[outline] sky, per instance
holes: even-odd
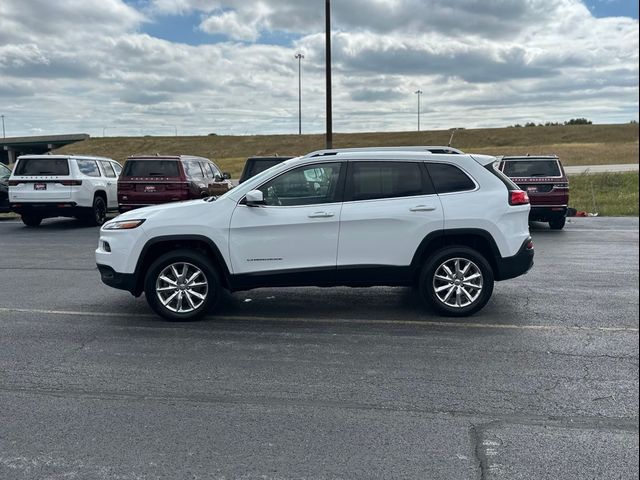
[[[91,136],[296,134],[298,130],[298,52],[302,54],[302,133],[325,132],[325,49],[324,16],[325,3],[321,0],[69,0],[1,0],[0,5],[0,115],[4,115],[6,137],[89,132]],[[405,131],[417,129],[419,101],[422,129],[501,127],[526,122],[561,122],[574,118],[587,118],[596,123],[625,123],[638,120],[639,44],[638,1],[624,0],[332,0],[333,120],[334,132]]]

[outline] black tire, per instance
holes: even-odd
[[[557,217],[549,221],[550,229],[555,230],[561,230],[564,228],[566,221],[566,217],[564,216],[560,216],[562,217]]]
[[[41,216],[30,214],[22,214],[21,217],[24,224],[28,227],[38,227],[41,223],[43,219]]]
[[[97,194],[94,198],[92,207],[87,214],[82,217],[83,221],[90,226],[100,226],[104,224],[106,220],[107,210],[107,206],[105,201],[103,197]]]
[[[150,307],[159,315],[168,321],[193,321],[203,317],[219,303],[222,287],[217,269],[213,265],[208,257],[200,253],[185,249],[181,249],[164,254],[154,261],[146,272],[144,283],[145,296]],[[206,279],[206,288],[201,286],[190,289],[184,280],[185,271],[180,269],[180,265],[188,265],[193,267],[185,276],[192,276],[198,269]],[[170,290],[166,293],[157,291],[157,288],[171,288],[170,284],[159,279],[165,269],[171,269],[171,265],[177,265],[177,270],[183,277],[181,281],[176,277],[162,275],[163,277],[177,280],[175,290]],[[165,295],[165,301],[174,293],[181,297],[180,302],[185,302],[188,311],[179,311],[183,303],[178,304],[178,298],[166,304],[161,300],[160,296]],[[189,302],[198,303],[199,299],[203,301],[195,309]],[[191,283],[203,283],[200,275]],[[200,299],[191,295],[195,292],[205,298]]]
[[[484,256],[475,250],[464,246],[452,246],[437,251],[427,260],[421,272],[419,280],[419,290],[424,301],[439,314],[446,316],[459,317],[472,315],[484,307],[492,295],[494,284],[494,274],[491,266]],[[453,270],[451,280],[440,280],[440,276],[436,278],[436,274],[444,272],[443,265],[452,262],[454,266],[456,258],[460,260],[459,265],[463,267],[469,264],[468,274],[470,278],[468,282],[475,287],[462,288],[466,285]],[[447,299],[447,295],[452,295],[456,293],[456,297]],[[471,300],[464,295],[464,291],[470,294]],[[458,302],[459,306],[450,304]],[[480,277],[472,278],[479,273]],[[435,290],[442,287],[441,292]]]

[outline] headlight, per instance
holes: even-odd
[[[134,229],[138,227],[145,222],[145,219],[138,219],[136,220],[128,220],[116,221],[110,222],[104,225],[103,230],[127,230]]]

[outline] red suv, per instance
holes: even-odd
[[[215,163],[209,159],[195,156],[181,155],[177,156],[131,156],[126,161],[118,181],[118,199],[119,209],[121,213],[137,208],[152,205],[221,195],[233,187],[228,173],[222,173]]]
[[[510,156],[501,158],[500,169],[516,183],[520,188],[528,193],[531,205],[530,220],[548,222],[551,229],[558,230],[562,229],[565,224],[569,198],[569,182],[558,156]]]

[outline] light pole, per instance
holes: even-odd
[[[421,96],[423,93],[423,91],[419,90],[418,89],[415,93],[418,97],[418,133],[420,130],[420,126],[421,108]]]
[[[5,121],[4,123],[5,114],[1,115],[0,116],[2,119],[3,138],[6,138],[5,129]]]
[[[326,20],[326,97],[326,114],[327,118],[326,121],[327,125],[326,140],[326,148],[329,149],[333,148],[332,116],[332,90],[331,67],[331,11],[330,0],[326,0],[326,10],[325,14]]]
[[[299,116],[298,114],[299,120],[299,135],[303,134],[302,133],[301,122],[301,60],[304,59],[304,55],[302,53],[298,53],[294,56],[298,61],[298,67],[299,93],[298,103],[299,109]]]

